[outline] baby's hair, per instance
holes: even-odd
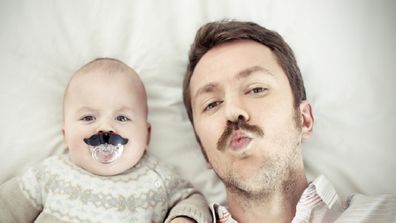
[[[105,71],[109,73],[128,72],[135,72],[134,70],[127,65],[121,61],[113,58],[97,58],[81,67],[80,69],[75,72],[75,74],[83,73],[87,73],[93,70],[98,70]]]
[[[137,72],[135,71],[129,66],[123,62],[119,60],[112,58],[97,58],[84,65],[73,74],[70,79],[66,87],[64,92],[63,103],[63,107],[65,106],[65,102],[68,94],[68,90],[71,83],[74,77],[78,75],[82,75],[94,71],[99,71],[104,72],[109,74],[126,73],[136,74],[137,76]],[[142,87],[145,98],[147,98],[147,96],[144,85],[140,78],[138,76],[137,80]],[[148,111],[147,104],[146,105],[146,111]]]
[[[65,90],[65,95],[63,96],[66,96],[70,83],[74,76],[84,73],[88,73],[91,71],[95,70],[99,70],[104,71],[109,73],[113,73],[130,72],[135,73],[135,71],[127,65],[121,61],[113,58],[97,58],[84,65],[73,74],[69,81],[67,86]]]

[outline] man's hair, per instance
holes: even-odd
[[[198,30],[190,50],[188,64],[183,83],[183,100],[189,119],[193,125],[193,120],[190,90],[190,81],[195,68],[197,64],[206,52],[207,52],[211,49],[224,43],[239,40],[252,40],[267,46],[274,54],[279,64],[285,73],[289,81],[293,96],[295,109],[297,108],[301,102],[306,99],[306,95],[302,77],[292,50],[289,46],[278,33],[267,29],[253,22],[229,21],[223,20],[216,22],[211,22],[204,25]]]

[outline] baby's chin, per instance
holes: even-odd
[[[131,160],[126,158],[128,157],[124,157],[125,153],[119,158],[110,163],[101,163],[91,157],[93,156],[86,154],[88,155],[83,157],[81,156],[74,157],[72,156],[70,157],[72,162],[77,166],[85,171],[89,172],[91,174],[99,176],[113,176],[121,174],[133,167],[136,163],[129,161]]]
[[[98,162],[94,160],[92,160],[89,164],[82,167],[82,168],[91,173],[95,175],[102,176],[112,176],[121,174],[129,169],[133,166],[129,162],[128,165],[124,163],[119,160],[112,163],[104,164]]]
[[[102,162],[94,157],[91,153],[69,153],[70,160],[76,165],[86,171],[94,175],[101,176],[113,176],[121,174],[126,172],[139,163],[143,156],[146,150],[137,151],[130,148],[126,147],[120,156],[108,163]]]

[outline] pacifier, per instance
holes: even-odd
[[[88,138],[84,138],[84,142],[89,145],[89,149],[91,153],[92,158],[97,161],[103,164],[108,164],[113,162],[119,158],[122,154],[125,145],[128,141],[128,139],[124,138],[117,134],[112,131],[108,132],[100,131],[96,134],[95,134]]]

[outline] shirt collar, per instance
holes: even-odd
[[[310,185],[314,185],[316,190],[316,192],[322,200],[328,207],[330,209],[332,209],[335,204],[338,203],[339,199],[339,198],[334,187],[333,186],[327,179],[327,178],[322,175],[321,175],[313,181]]]
[[[332,211],[342,210],[341,205],[338,194],[337,194],[335,189],[328,179],[325,176],[321,175],[310,183],[303,193],[297,205],[298,206],[302,204],[306,207],[306,205],[302,203],[311,203],[308,208],[310,213],[314,207],[318,205],[323,202],[328,208],[334,210]],[[214,222],[232,223],[237,221],[233,220],[226,208],[217,204],[213,204],[211,207],[213,215]],[[310,198],[308,199],[303,199],[307,197],[307,194]],[[312,199],[316,199],[313,203]],[[296,213],[296,218],[298,214],[300,213]],[[298,212],[299,210],[295,211]]]

